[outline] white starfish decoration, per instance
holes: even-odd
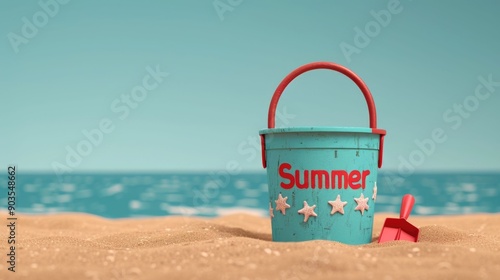
[[[374,183],[373,192],[372,198],[375,202],[376,201],[377,195],[377,186],[376,182]]]
[[[359,198],[354,198],[355,202],[356,200],[357,205],[354,210],[357,211],[357,210],[361,212],[362,216],[364,213],[364,211],[369,209],[368,202],[369,198],[365,198],[362,192],[361,195]]]
[[[348,203],[346,202],[341,201],[340,196],[341,195],[337,195],[336,200],[332,201],[328,201],[328,203],[332,206],[331,215],[335,214],[337,212],[344,214],[344,206]]]
[[[281,211],[284,216],[286,213],[286,209],[290,208],[290,205],[286,203],[288,197],[282,197],[281,193],[280,193],[277,200],[275,200],[276,205],[276,209],[277,211]]]
[[[305,200],[304,203],[304,207],[298,211],[299,214],[303,214],[304,216],[304,222],[307,222],[308,218],[311,216],[317,217],[317,215],[314,211],[316,205],[310,206],[308,204]]]
[[[274,218],[273,209],[270,201],[269,204],[269,213],[271,218]]]

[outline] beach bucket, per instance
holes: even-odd
[[[271,100],[268,115],[268,128],[260,131],[262,150],[262,160],[264,168],[267,168],[269,197],[269,212],[271,217],[273,241],[302,241],[318,239],[337,241],[348,244],[363,244],[371,242],[377,188],[376,184],[378,169],[382,164],[383,142],[386,131],[377,128],[376,110],[371,93],[363,81],[352,71],[338,64],[327,62],[314,62],[300,67],[289,74],[278,86]],[[361,90],[367,102],[370,120],[370,127],[297,127],[275,128],[275,112],[280,97],[287,85],[299,75],[314,69],[327,69],[339,72],[350,78]]]

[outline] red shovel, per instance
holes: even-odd
[[[389,241],[400,240],[405,240],[413,242],[417,242],[419,237],[419,229],[408,222],[407,219],[409,216],[414,205],[415,199],[411,194],[407,194],[403,196],[400,212],[400,218],[387,218],[382,229],[379,239],[378,243]]]

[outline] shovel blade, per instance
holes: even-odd
[[[404,219],[391,218],[387,218],[385,222],[379,238],[379,243],[386,242],[386,241],[403,240],[414,242],[418,242],[419,233],[419,229],[414,226],[408,222]]]

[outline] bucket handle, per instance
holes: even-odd
[[[295,78],[304,73],[312,70],[321,69],[327,69],[339,72],[351,79],[359,87],[363,94],[367,103],[369,115],[369,122],[372,133],[380,135],[380,140],[378,164],[379,169],[382,165],[383,151],[384,137],[387,131],[377,128],[377,123],[376,110],[373,98],[367,86],[360,77],[346,67],[330,62],[311,62],[313,63],[306,64],[294,70],[285,77],[278,86],[274,93],[270,103],[268,114],[268,128],[275,128],[275,117],[277,105],[281,95],[290,82],[292,82]],[[266,168],[265,139],[264,135],[261,135],[262,157],[262,163],[264,168]]]

